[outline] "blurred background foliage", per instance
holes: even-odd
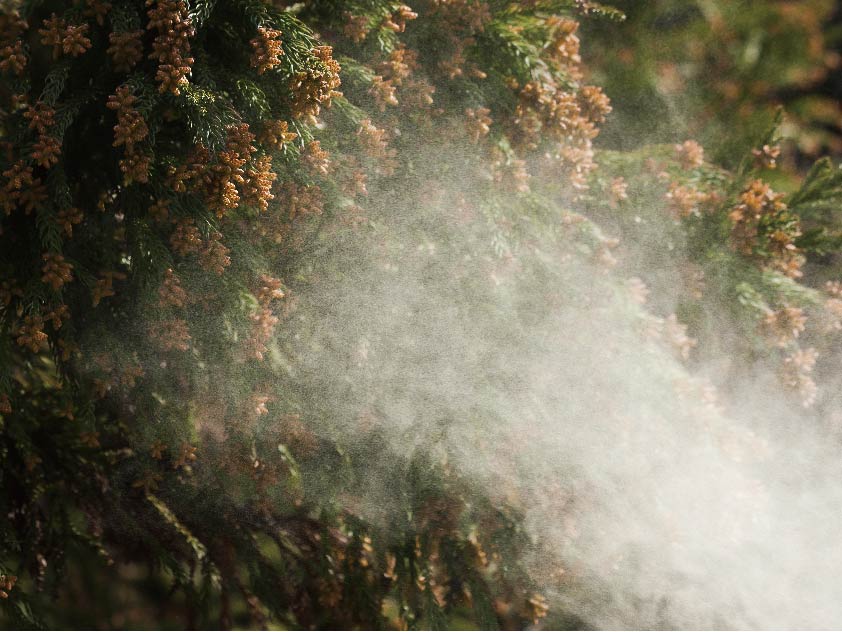
[[[583,25],[588,45],[582,53],[595,81],[614,97],[614,111],[599,140],[602,146],[625,150],[650,142],[679,142],[692,137],[707,147],[708,156],[726,167],[735,168],[743,150],[767,129],[781,106],[785,111],[780,175],[772,178],[791,188],[817,157],[828,156],[836,160],[842,155],[842,3],[831,0],[620,0],[614,4],[628,16],[623,23],[589,21]]]

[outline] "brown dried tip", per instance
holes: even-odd
[[[364,16],[355,16],[351,13],[346,11],[343,15],[343,19],[344,25],[343,30],[343,34],[354,42],[359,43],[363,41],[367,36],[369,29],[369,19]]]
[[[600,87],[594,86],[583,86],[578,94],[578,101],[582,113],[586,118],[595,123],[601,123],[605,121],[607,116],[612,110],[609,97],[604,93]]]
[[[492,121],[489,115],[491,110],[485,107],[481,107],[476,109],[468,108],[465,110],[466,118],[466,127],[468,134],[472,141],[476,143],[483,137],[489,134]]]
[[[0,598],[5,599],[9,597],[8,593],[12,590],[18,580],[18,576],[10,575],[0,574]]]
[[[807,318],[802,308],[789,306],[785,306],[775,311],[769,310],[761,324],[763,332],[775,346],[782,348],[786,347],[797,338],[805,329]]]
[[[330,153],[321,148],[320,141],[312,141],[307,146],[302,156],[302,161],[312,174],[328,175],[330,167]]]
[[[153,459],[158,460],[162,460],[163,455],[167,448],[165,444],[161,440],[156,440],[150,447],[150,454]]]
[[[186,306],[187,302],[187,294],[181,286],[180,281],[171,268],[166,270],[164,279],[158,291],[159,302],[159,306],[163,308],[169,307],[182,308]]]
[[[250,41],[253,52],[251,58],[251,66],[257,69],[258,74],[263,74],[281,63],[280,57],[284,55],[284,53],[281,42],[281,31],[269,28],[258,28],[258,36]]]
[[[197,448],[186,443],[183,443],[180,448],[178,457],[172,462],[173,469],[177,469],[181,467],[185,467],[191,463],[195,462],[197,458],[196,454]]]
[[[549,610],[549,606],[545,597],[539,594],[533,594],[528,600],[530,614],[533,624],[538,624],[540,620],[546,616]]]
[[[46,253],[41,256],[44,262],[42,269],[42,281],[48,284],[56,291],[60,290],[65,284],[70,282],[73,278],[72,272],[73,266],[64,260],[63,256],[55,253]]]
[[[753,149],[751,153],[755,156],[755,161],[758,167],[768,169],[774,169],[777,165],[777,160],[780,156],[781,150],[779,146],[769,146],[768,144],[759,149]]]
[[[418,14],[412,11],[410,7],[406,5],[401,5],[396,11],[395,13],[385,18],[382,24],[383,27],[398,32],[404,32],[406,27],[406,22],[417,18]]]
[[[284,145],[293,141],[297,138],[298,134],[289,131],[289,126],[286,121],[278,120],[271,120],[264,123],[263,130],[259,138],[260,142],[274,148],[279,149]]]
[[[179,95],[181,86],[186,86],[194,59],[190,55],[190,39],[195,33],[190,21],[187,3],[182,0],[147,0],[149,22],[147,26],[148,30],[157,30],[158,33],[153,43],[153,51],[148,57],[159,62],[156,78],[160,82],[159,91]]]
[[[106,52],[110,55],[114,65],[114,69],[118,72],[128,72],[138,63],[143,59],[143,47],[141,39],[143,34],[143,30],[135,30],[126,32],[113,32],[109,34],[109,41],[110,45]]]
[[[704,162],[704,151],[702,146],[694,140],[688,140],[683,143],[674,147],[681,166],[685,169],[690,169],[700,167]]]

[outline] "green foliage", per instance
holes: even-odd
[[[840,154],[839,135],[830,121],[838,117],[838,83],[835,79],[839,45],[839,9],[827,0],[800,0],[791,3],[706,1],[694,2],[659,0],[645,3],[628,1],[615,3],[629,18],[622,25],[596,21],[585,25],[589,43],[586,60],[594,69],[596,80],[611,94],[625,96],[616,102],[615,116],[604,129],[604,139],[616,148],[631,149],[643,142],[673,142],[695,137],[707,147],[716,161],[735,169],[744,148],[766,130],[781,105],[786,108],[785,141],[781,160],[786,172],[802,173],[815,159],[827,153],[837,160]]]
[[[700,351],[727,343],[741,363],[783,363],[799,350],[798,331],[782,341],[774,325],[785,316],[828,317],[816,273],[839,248],[840,171],[820,160],[792,196],[782,199],[759,179],[770,171],[750,150],[774,144],[776,130],[743,142],[732,172],[704,160],[698,146],[646,145],[637,136],[621,151],[596,151],[592,142],[610,108],[600,89],[584,85],[576,18],[623,22],[619,12],[592,2],[421,1],[411,8],[386,0],[317,0],[291,5],[262,1],[44,0],[4,5],[0,20],[0,521],[0,573],[20,577],[0,606],[0,621],[8,627],[142,627],[441,628],[457,624],[486,629],[587,625],[568,597],[548,602],[544,592],[573,596],[588,577],[535,579],[534,558],[563,556],[549,542],[533,541],[524,524],[524,498],[458,470],[461,423],[502,429],[501,412],[440,392],[434,350],[449,345],[459,353],[466,339],[503,342],[475,360],[491,367],[485,388],[517,394],[522,377],[502,360],[522,350],[537,354],[543,342],[528,335],[556,314],[586,306],[629,326],[658,329],[658,340],[640,346],[672,349],[689,370],[692,334]],[[357,340],[368,312],[352,308],[357,290],[384,303],[408,325]],[[635,116],[624,104],[636,93],[605,64],[595,71],[616,89],[617,121]],[[431,384],[407,384],[391,355],[406,357]],[[395,271],[416,271],[417,286],[396,290],[383,280]],[[493,456],[511,438],[497,430],[474,447]],[[388,426],[394,399],[416,406],[397,429]],[[787,382],[794,402],[810,399],[808,374]],[[436,319],[453,316],[464,335],[441,339]],[[652,289],[649,307],[627,291],[629,276]],[[675,276],[704,280],[704,291]],[[448,306],[428,318],[431,304]],[[337,318],[345,328],[324,331]]]

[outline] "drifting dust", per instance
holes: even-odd
[[[398,506],[388,499],[404,473],[384,465],[383,453],[430,452],[469,481],[480,495],[513,504],[522,512],[533,549],[528,565],[551,605],[577,615],[586,625],[603,628],[813,628],[842,626],[842,587],[837,570],[842,564],[842,466],[821,422],[783,397],[775,375],[747,369],[735,380],[740,361],[719,349],[697,349],[694,355],[705,359],[691,370],[665,341],[671,324],[651,314],[630,289],[622,263],[610,273],[589,253],[578,250],[570,236],[527,225],[519,243],[497,255],[488,254],[489,229],[483,220],[462,221],[453,201],[476,197],[476,188],[454,158],[449,177],[436,180],[437,196],[406,196],[413,183],[371,195],[383,205],[363,246],[321,251],[315,260],[321,270],[341,270],[298,292],[299,309],[287,325],[292,342],[280,352],[279,368],[301,365],[290,377],[317,398],[323,416],[312,421],[317,430],[371,455],[371,472],[364,485],[367,502],[361,510],[370,520],[386,522]],[[669,269],[635,271],[641,277],[681,279]],[[682,257],[680,245],[674,254],[677,267]],[[662,292],[659,305],[671,300]]]

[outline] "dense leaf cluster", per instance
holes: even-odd
[[[795,405],[831,405],[816,388],[813,365],[842,325],[842,289],[804,272],[839,244],[834,211],[840,193],[838,170],[821,161],[788,200],[759,179],[775,157],[773,136],[761,137],[733,174],[707,163],[698,143],[598,153],[593,143],[612,106],[599,88],[587,84],[579,50],[579,18],[620,19],[618,12],[586,1],[421,0],[411,7],[382,0],[283,2],[192,0],[43,1],[4,4],[0,29],[0,572],[9,577],[0,620],[13,625],[136,626],[441,627],[454,620],[485,627],[586,625],[575,608],[549,603],[547,593],[562,594],[584,579],[534,566],[560,553],[529,537],[521,517],[529,494],[508,490],[488,494],[454,465],[455,455],[411,433],[451,432],[448,420],[493,419],[493,413],[435,393],[439,331],[416,294],[394,298],[415,335],[397,331],[363,343],[320,326],[339,314],[352,332],[366,329],[354,320],[355,271],[420,269],[469,337],[503,341],[501,354],[539,343],[522,333],[566,305],[611,306],[646,331],[646,343],[673,350],[678,361],[693,365],[692,350],[733,343],[742,361],[775,365]],[[396,348],[430,378],[423,409],[396,443],[385,423],[389,399],[411,390],[388,357]],[[519,375],[489,353],[495,388],[516,391]],[[593,290],[574,278],[570,262],[599,271]],[[704,409],[711,390],[694,381],[692,397]],[[684,281],[650,274],[652,270],[678,270]],[[481,448],[494,454],[497,435]]]

